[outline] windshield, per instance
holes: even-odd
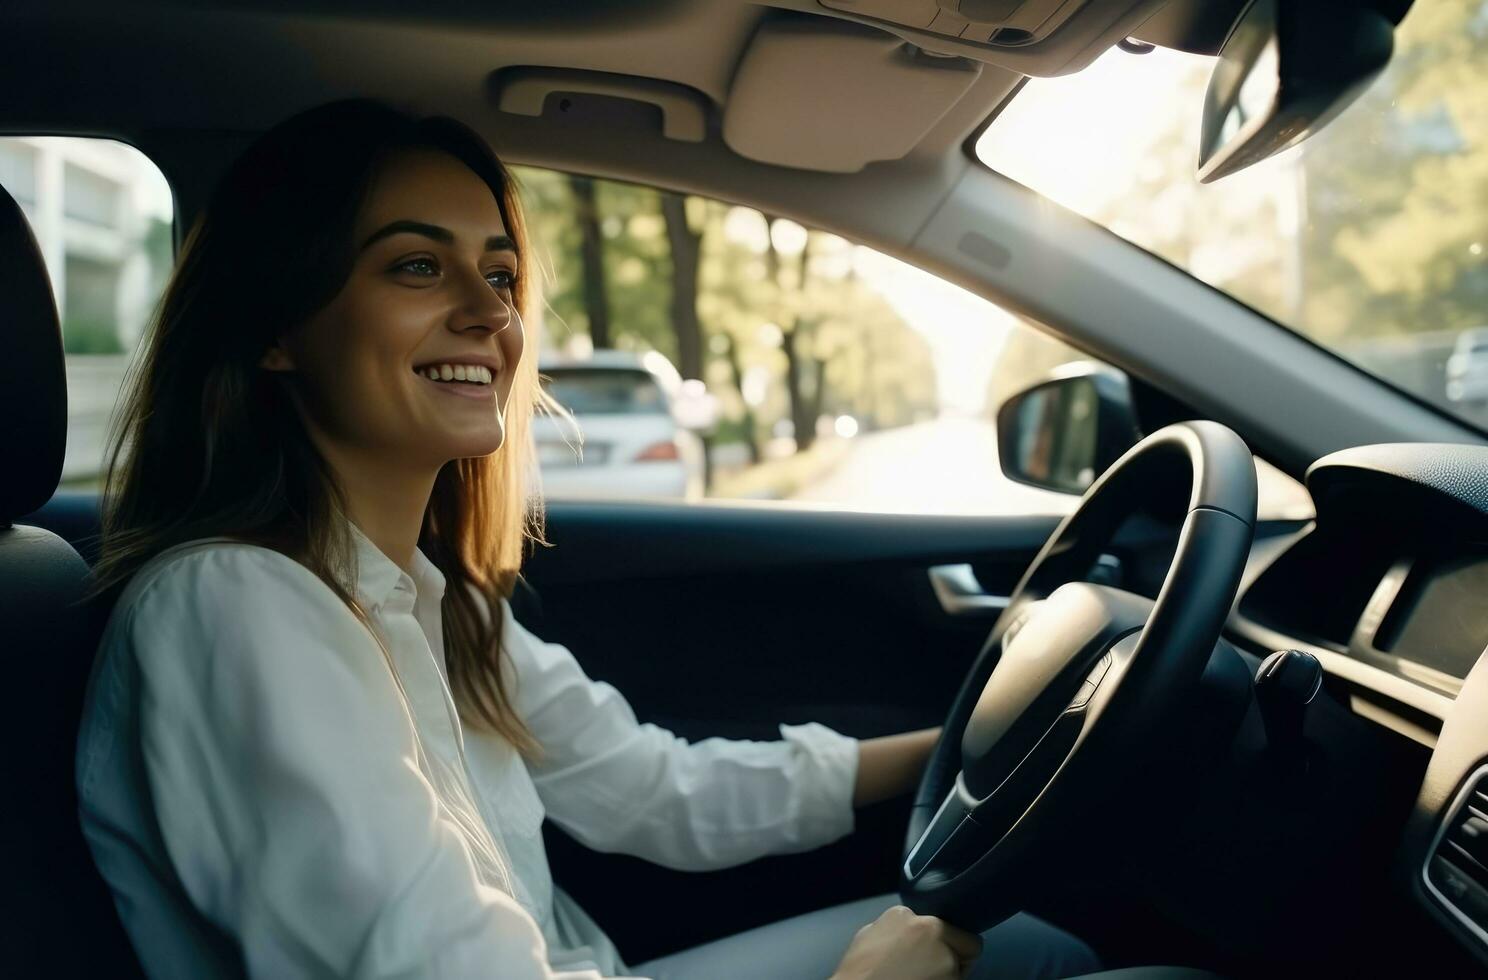
[[[979,138],[975,153],[989,167],[1097,222],[1374,374],[1481,428],[1488,428],[1488,356],[1475,343],[1488,323],[1488,0],[1417,2],[1396,31],[1394,55],[1388,67],[1355,102],[1318,134],[1294,149],[1207,186],[1195,179],[1202,101],[1214,59],[1160,49],[1141,56],[1114,49],[1083,72],[1062,78],[1030,80]]]

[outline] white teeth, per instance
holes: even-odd
[[[433,381],[460,381],[469,383],[490,384],[493,378],[493,371],[481,365],[472,365],[439,364],[420,369],[417,373]]]

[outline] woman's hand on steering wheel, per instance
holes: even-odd
[[[931,916],[918,915],[900,904],[889,909],[874,922],[858,931],[831,980],[960,980],[981,953],[980,936],[959,929]]]

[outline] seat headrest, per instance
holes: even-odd
[[[20,205],[0,187],[0,451],[8,456],[0,473],[0,527],[44,505],[56,489],[62,471],[67,431],[66,376],[60,325],[50,279],[39,248]]]

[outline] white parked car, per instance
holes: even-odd
[[[551,498],[694,498],[702,495],[704,484],[704,444],[693,428],[706,428],[711,401],[698,382],[684,382],[673,365],[662,354],[599,350],[581,358],[544,354],[538,365],[545,389],[573,415],[573,420],[540,414],[533,422],[544,494]]]
[[[1446,392],[1448,399],[1454,402],[1488,402],[1488,326],[1463,331],[1459,336],[1453,351],[1448,360],[1446,367]]]

